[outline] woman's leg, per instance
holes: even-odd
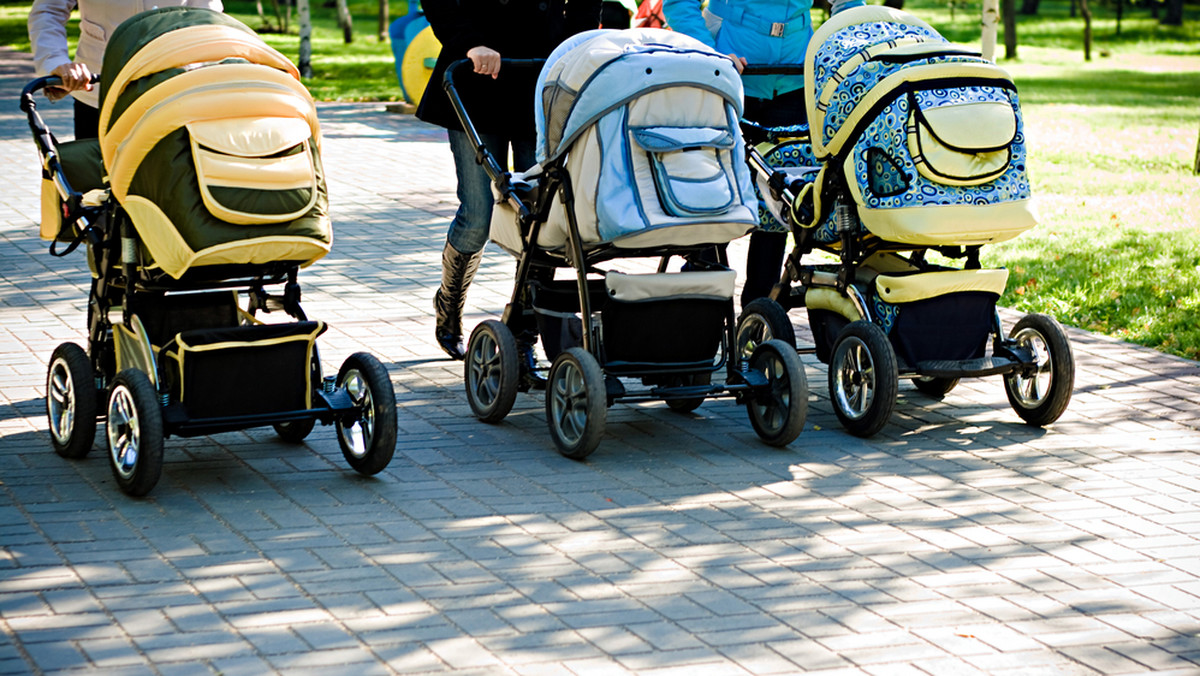
[[[786,248],[787,232],[768,232],[756,230],[751,234],[746,259],[746,276],[740,299],[742,309],[754,299],[768,296],[774,286],[780,279],[782,272],[782,264]]]
[[[450,226],[442,254],[442,276],[441,285],[434,298],[436,320],[435,337],[440,347],[453,359],[460,360],[466,355],[463,344],[462,316],[467,290],[477,272],[490,227],[492,205],[491,182],[482,166],[476,163],[474,150],[465,132],[451,130],[448,136],[455,163],[457,180],[457,194],[460,205]],[[484,144],[502,166],[507,163],[507,146],[504,139],[490,135],[482,135]]]

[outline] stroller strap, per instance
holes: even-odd
[[[779,38],[804,32],[811,29],[811,18],[807,10],[785,22],[772,22],[749,13],[740,5],[736,6],[727,0],[710,0],[707,7],[710,12],[723,20],[729,20],[762,35]]]

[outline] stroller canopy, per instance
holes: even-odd
[[[309,264],[328,252],[331,241],[324,181],[319,158],[320,136],[315,106],[292,63],[240,22],[219,12],[201,8],[173,7],[142,12],[119,25],[106,48],[101,80],[99,146],[112,194],[130,216],[143,244],[143,261],[178,279],[193,266],[287,262]]]
[[[552,161],[564,153],[584,129],[609,112],[650,91],[678,86],[707,89],[720,95],[741,114],[743,99],[741,79],[731,61],[693,38],[671,31],[647,28],[624,30],[596,30],[582,33],[563,43],[549,57],[540,74],[536,110],[539,162]]]

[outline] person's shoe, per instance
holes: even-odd
[[[438,344],[452,359],[461,360],[465,359],[465,349],[463,345],[462,316],[467,290],[477,272],[483,251],[471,254],[460,252],[447,242],[444,247],[442,258],[442,279],[440,288],[435,292],[434,300],[435,318],[435,338]]]

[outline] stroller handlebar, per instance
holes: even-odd
[[[743,67],[742,76],[755,75],[804,75],[804,68],[802,64],[749,64]]]

